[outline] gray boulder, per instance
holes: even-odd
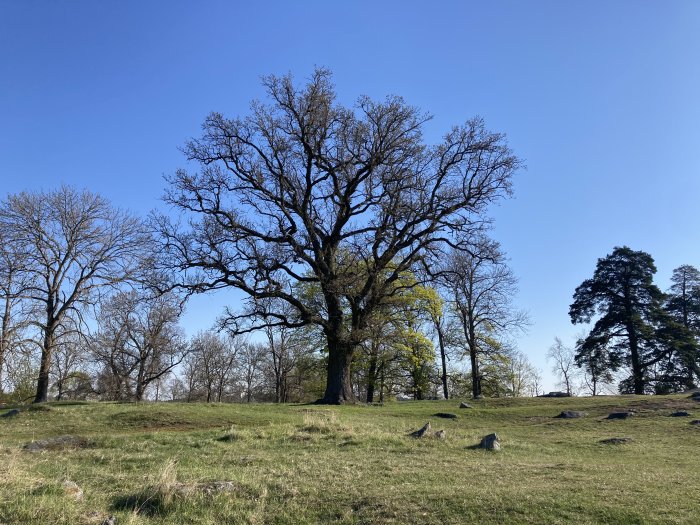
[[[466,409],[473,408],[471,405],[465,402],[461,402],[459,408],[462,409]]]
[[[425,436],[431,429],[430,421],[423,426],[423,427],[416,431],[410,433],[409,436],[415,438],[421,438]]]
[[[586,412],[569,410],[565,410],[560,413],[560,414],[555,417],[558,418],[567,419],[580,418],[584,417],[588,414]]]
[[[434,437],[437,439],[443,440],[446,438],[446,434],[445,430],[440,430],[436,432],[435,431]]]
[[[607,417],[606,419],[613,420],[621,420],[626,419],[633,416],[635,412],[627,411],[625,412],[618,412],[610,413]]]
[[[458,416],[456,414],[450,413],[439,412],[432,415],[435,417],[450,419],[457,419]]]
[[[610,438],[604,439],[599,442],[602,444],[624,444],[628,443],[632,441],[632,438],[624,437],[613,437],[615,438]]]
[[[492,450],[497,451],[501,449],[500,440],[496,432],[483,437],[479,445],[479,448],[483,448],[487,450]]]

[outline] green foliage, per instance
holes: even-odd
[[[585,366],[585,362],[592,363],[602,371],[615,371],[623,364],[630,367],[632,374],[629,383],[636,394],[646,393],[651,387],[650,369],[671,352],[669,347],[674,339],[672,321],[663,309],[664,294],[652,283],[656,268],[651,255],[641,251],[634,251],[627,247],[616,247],[610,255],[598,260],[593,278],[585,281],[576,289],[569,313],[572,323],[588,323],[597,315],[593,328],[577,347],[577,360]],[[622,388],[629,388],[626,382]]]

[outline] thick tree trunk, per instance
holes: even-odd
[[[48,319],[44,332],[44,338],[39,373],[37,381],[37,390],[33,403],[41,403],[48,401],[48,393],[50,377],[49,377],[56,326],[56,324],[53,319],[53,310],[49,310],[47,315]]]
[[[642,366],[639,354],[637,334],[633,326],[629,325],[627,327],[631,358],[632,369],[634,389],[634,393],[637,395],[644,395],[644,369]]]
[[[374,400],[375,386],[377,378],[378,352],[378,345],[372,342],[370,359],[369,364],[367,380],[367,387],[366,402],[371,404]]]
[[[329,338],[328,344],[329,352],[327,374],[327,386],[323,397],[316,402],[319,404],[336,404],[351,403],[355,402],[355,398],[352,388],[350,373],[351,363],[354,347],[350,344]]]

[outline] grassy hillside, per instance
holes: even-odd
[[[472,402],[473,409],[458,409],[459,401],[389,403],[385,406],[241,405],[185,404],[54,404],[22,410],[19,415],[0,419],[0,523],[100,524],[112,514],[118,524],[205,523],[427,523],[698,523],[700,506],[697,490],[700,468],[700,426],[689,423],[700,416],[700,405],[684,396],[487,400]],[[87,438],[74,448],[36,452],[22,449],[26,443],[64,434]],[[435,430],[446,429],[446,440],[406,437],[429,420]],[[472,448],[485,435],[496,431],[502,439],[502,451],[493,452]],[[587,418],[567,420],[553,418],[563,409],[586,410]],[[603,419],[611,411],[634,409],[636,416],[620,421]],[[599,442],[610,437],[632,438],[629,443],[613,445]],[[454,412],[459,419],[447,420],[431,416],[437,412]],[[689,410],[693,417],[668,417],[672,411]],[[63,483],[72,480],[84,493],[80,499],[77,488]]]

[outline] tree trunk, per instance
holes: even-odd
[[[634,393],[637,395],[644,395],[644,370],[642,366],[639,354],[637,335],[632,325],[628,324],[627,328],[630,347],[632,369],[634,389]]]
[[[374,399],[375,387],[377,376],[378,352],[378,346],[373,340],[371,346],[371,350],[367,381],[367,386],[366,403],[372,403]]]
[[[442,374],[441,378],[443,389],[443,393],[445,400],[449,399],[448,384],[447,370],[446,363],[446,352],[445,348],[444,335],[442,332],[442,328],[436,322],[437,333],[440,352],[441,358]]]
[[[351,403],[355,402],[350,373],[352,356],[354,351],[354,346],[347,343],[335,340],[329,337],[328,342],[329,352],[327,374],[327,386],[323,397],[316,402],[319,404],[336,404]]]
[[[44,332],[44,338],[39,373],[37,383],[37,389],[35,398],[33,403],[41,403],[48,401],[49,377],[52,353],[54,345],[54,339],[56,327],[56,323],[53,317],[53,309],[49,306],[47,314],[47,323]]]

